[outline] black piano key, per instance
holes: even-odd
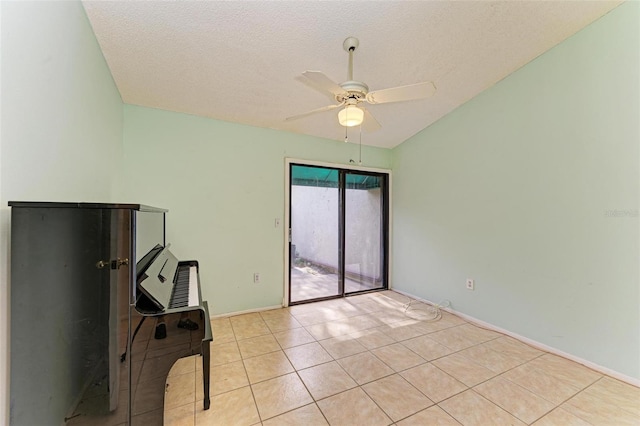
[[[169,304],[169,308],[176,308],[188,306],[189,285],[190,273],[190,265],[186,265],[178,267]]]

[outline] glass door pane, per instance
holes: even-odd
[[[382,288],[386,287],[386,263],[384,258],[386,250],[387,237],[385,197],[386,189],[385,176],[378,174],[368,174],[357,172],[347,172],[345,178],[345,235],[344,284],[345,294]]]
[[[340,191],[339,187],[340,175],[338,170],[320,167],[291,165],[290,182],[290,221],[291,231],[290,254],[290,303],[294,303],[330,297],[335,297],[343,294],[340,283],[339,218]]]

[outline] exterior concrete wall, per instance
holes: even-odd
[[[337,269],[339,244],[338,237],[339,193],[337,188],[301,186],[292,186],[291,206],[292,212],[292,242],[295,246],[297,256],[311,262]],[[346,231],[345,254],[346,272],[375,280],[381,280],[381,254],[382,234],[381,193],[379,188],[367,190],[346,190]]]

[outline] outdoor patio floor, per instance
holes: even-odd
[[[297,302],[338,295],[338,274],[326,274],[305,272],[304,268],[294,267],[291,270],[291,278],[290,282],[291,292],[291,302]],[[362,283],[351,280],[347,278],[345,281],[345,293],[349,293],[380,288],[373,283]]]

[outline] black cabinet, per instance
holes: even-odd
[[[53,203],[44,202],[11,202],[11,264],[10,413],[10,423],[14,425],[59,425],[69,421],[81,410],[90,417],[108,416],[115,424],[126,422],[131,413],[132,383],[131,328],[134,321],[136,262],[156,244],[165,245],[165,210],[134,204]],[[122,363],[121,356],[128,350],[130,356]]]

